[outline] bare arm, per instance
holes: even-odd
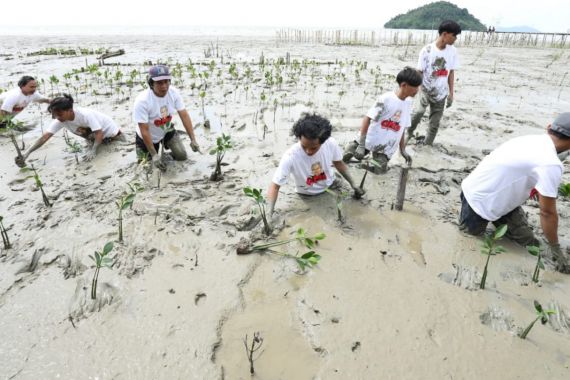
[[[539,194],[540,217],[542,229],[544,234],[546,238],[550,244],[558,244],[558,237],[557,233],[558,227],[558,215],[556,207],[556,198],[548,197],[543,196]]]
[[[371,119],[367,116],[365,116],[362,121],[360,132],[360,136],[362,137],[362,136],[366,137],[370,124]]]
[[[190,138],[192,142],[196,142],[196,136],[195,138],[192,122],[188,112],[184,109],[185,110],[178,111],[178,113],[182,121],[184,127]]]
[[[267,212],[269,216],[271,216],[273,212],[275,204],[277,200],[279,192],[280,186],[276,184],[273,182],[270,183],[267,193],[267,198],[268,208]]]
[[[155,150],[151,135],[148,124],[146,123],[138,123],[138,124],[142,137],[144,143],[152,158],[153,157],[157,155],[157,154],[156,150]]]
[[[454,95],[454,76],[455,78],[454,70],[450,70],[448,78],[449,93],[448,98],[452,99],[453,101]]]
[[[92,148],[92,152],[94,156],[95,155],[98,148],[103,142],[104,138],[104,134],[102,130],[96,130],[94,133],[94,138],[95,136],[94,143]]]

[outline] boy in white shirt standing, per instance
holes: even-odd
[[[395,77],[399,87],[396,91],[387,92],[380,97],[374,106],[370,108],[363,120],[358,139],[348,144],[343,156],[343,162],[349,162],[352,157],[361,160],[371,151],[374,160],[379,163],[381,167],[371,167],[372,171],[378,174],[386,171],[388,162],[398,149],[409,165],[411,164],[411,158],[405,149],[404,129],[410,127],[411,121],[412,98],[416,95],[422,82],[422,74],[411,67],[406,67]]]
[[[158,152],[161,143],[165,149],[170,149],[175,160],[181,161],[186,160],[187,154],[178,133],[174,128],[173,120],[173,114],[177,112],[187,133],[191,140],[190,147],[195,152],[199,152],[199,146],[195,137],[191,120],[178,90],[170,85],[171,77],[168,66],[162,65],[155,65],[149,69],[148,80],[149,88],[138,95],[134,104],[133,118],[136,125],[136,150],[139,161],[145,156],[150,155],[154,166],[162,170],[166,170],[166,165]]]
[[[4,119],[14,117],[20,113],[23,109],[33,102],[44,103],[49,103],[50,99],[46,98],[37,91],[37,82],[32,76],[23,76],[18,82],[18,88],[15,88],[0,95],[0,128],[6,127]]]
[[[359,199],[365,192],[356,185],[351,176],[346,165],[342,160],[342,152],[337,142],[331,137],[332,127],[328,120],[316,114],[303,114],[301,118],[294,124],[292,130],[293,134],[299,141],[285,152],[275,173],[267,193],[268,210],[267,215],[272,216],[280,187],[286,183],[290,174],[292,174],[295,182],[297,193],[307,195],[317,195],[322,193],[333,184],[335,177],[333,166],[347,181],[354,191],[354,196]]]
[[[88,161],[92,159],[96,156],[98,147],[106,140],[114,140],[122,138],[122,134],[120,129],[110,117],[97,111],[80,107],[74,107],[74,100],[70,95],[64,94],[53,99],[48,107],[48,112],[52,113],[52,118],[55,119],[48,127],[42,136],[20,157],[16,157],[16,164],[21,167],[25,166],[25,161],[30,154],[42,146],[56,133],[64,127],[72,133],[94,143],[83,159]]]
[[[456,49],[453,45],[462,28],[455,21],[443,21],[439,27],[439,36],[436,41],[424,47],[420,52],[417,69],[423,73],[423,80],[421,93],[412,116],[412,123],[408,131],[408,139],[412,137],[417,126],[420,122],[428,106],[430,107],[429,120],[429,127],[423,144],[432,145],[439,128],[446,103],[448,108],[452,105],[454,98],[454,87],[455,71],[458,66],[458,57]]]

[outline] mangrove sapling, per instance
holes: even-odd
[[[130,192],[127,192],[119,198],[119,200],[115,202],[119,212],[118,219],[118,230],[119,236],[118,241],[123,243],[123,210],[126,210],[128,208],[132,208],[133,203],[137,192],[143,191],[143,187],[137,183],[133,184],[128,184]]]
[[[343,206],[343,199],[349,194],[346,192],[337,192],[328,188],[324,190],[335,197],[335,203],[337,211],[337,217],[340,224],[344,223]]]
[[[570,197],[570,183],[561,183],[558,190],[559,195],[560,195],[566,198]]]
[[[75,156],[76,163],[79,164],[78,153],[82,151],[82,149],[80,145],[77,141],[72,141],[71,139],[67,138],[66,141],[67,147],[68,145],[68,150],[69,152],[74,154]]]
[[[16,150],[18,158],[22,160],[23,161],[24,160],[19,146],[16,139],[15,130],[16,129],[23,127],[23,122],[19,121],[15,121],[12,116],[5,116],[3,120],[5,123],[5,128],[10,131],[10,138]]]
[[[480,289],[485,289],[485,284],[487,276],[489,260],[492,255],[496,255],[505,252],[505,248],[499,245],[496,245],[497,241],[503,237],[507,231],[507,225],[505,224],[498,227],[495,231],[493,235],[486,235],[484,239],[483,245],[481,249],[481,253],[487,255],[487,257],[481,281],[480,285]]]
[[[547,323],[551,314],[556,314],[556,310],[544,310],[542,306],[538,301],[534,300],[534,305],[536,312],[537,316],[524,330],[519,336],[521,339],[525,339],[532,328],[539,319],[543,325]]]
[[[20,170],[23,172],[33,172],[33,175],[26,177],[27,178],[33,178],[35,182],[41,193],[43,202],[45,206],[50,207],[52,206],[43,188],[43,184],[39,176],[39,175],[33,165],[29,166],[31,168],[25,167]]]
[[[253,198],[258,206],[260,213],[262,219],[264,224],[264,232],[267,236],[271,234],[271,228],[268,222],[267,218],[265,204],[266,206],[266,201],[262,194],[262,189],[251,188],[246,186],[243,190],[246,196]]]
[[[7,231],[3,224],[3,216],[0,215],[0,233],[2,237],[4,248],[5,249],[9,249],[11,248],[11,244],[8,237]]]
[[[107,267],[111,268],[113,261],[112,257],[108,257],[108,254],[112,251],[113,247],[113,242],[108,242],[104,247],[101,252],[95,251],[94,256],[90,255],[89,256],[95,263],[96,266],[94,275],[92,280],[91,295],[91,299],[96,299],[96,295],[98,278],[99,272],[102,267]]]
[[[237,252],[239,254],[245,254],[257,251],[269,251],[283,257],[295,260],[301,271],[305,271],[306,268],[311,268],[316,265],[317,265],[321,258],[314,250],[320,240],[322,240],[327,236],[323,233],[318,233],[312,237],[307,236],[305,229],[299,227],[294,238],[251,246],[239,246]],[[307,252],[300,256],[274,250],[275,247],[291,243],[297,241],[310,251]]]
[[[210,155],[216,155],[216,164],[214,172],[210,175],[210,180],[215,181],[219,181],[223,179],[221,168],[222,162],[226,152],[233,147],[230,135],[226,135],[222,133],[222,135],[216,139],[216,146],[209,151]]]
[[[539,279],[540,269],[544,270],[545,268],[543,263],[542,258],[540,247],[536,246],[527,246],[527,251],[532,255],[536,257],[537,257],[537,262],[533,273],[532,280],[533,282],[538,283]]]
[[[250,366],[250,374],[253,375],[254,373],[254,361],[258,359],[261,354],[260,352],[254,359],[254,354],[260,349],[263,343],[263,339],[259,332],[255,332],[251,341],[251,346],[249,343],[248,336],[247,333],[243,341],[245,347],[246,353]]]

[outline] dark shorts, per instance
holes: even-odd
[[[532,245],[538,245],[539,241],[535,237],[532,229],[529,225],[526,215],[520,206],[497,220],[492,222],[496,228],[504,224],[508,226],[506,237],[518,243],[523,246]],[[461,192],[460,197],[462,204],[459,220],[460,229],[472,235],[482,235],[485,231],[489,222],[477,214],[471,207]]]
[[[142,138],[136,134],[136,142],[135,140],[137,156],[140,160],[142,156],[148,156],[149,152]],[[156,151],[159,152],[160,144],[164,144],[166,149],[170,140],[176,135],[178,131],[174,130],[165,134],[162,140],[157,143],[152,143]]]

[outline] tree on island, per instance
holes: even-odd
[[[405,14],[400,14],[393,18],[384,25],[385,28],[398,29],[419,29],[430,30],[437,29],[440,23],[445,20],[452,20],[456,22],[461,26],[462,30],[481,31],[485,31],[488,29],[478,19],[471,15],[466,8],[460,8],[454,4],[446,1],[438,1],[409,11]]]

